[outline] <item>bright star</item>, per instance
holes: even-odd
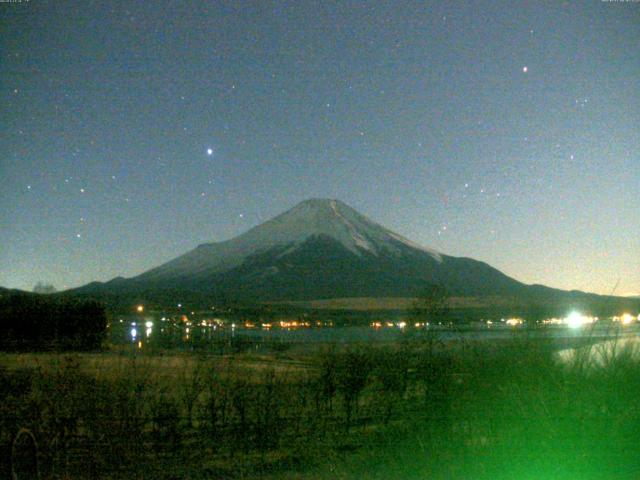
[[[212,148],[208,148],[207,151],[207,155],[211,156],[213,154],[213,150]]]
[[[522,69],[523,73],[527,73],[528,71],[528,67],[526,66],[525,65]]]

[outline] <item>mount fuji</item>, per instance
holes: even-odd
[[[94,282],[76,289],[71,293],[104,296],[136,296],[157,299],[164,296],[189,295],[212,300],[229,299],[248,301],[301,301],[343,298],[417,297],[422,293],[426,286],[436,284],[444,286],[449,294],[456,297],[509,298],[516,302],[581,296],[598,297],[580,292],[568,292],[537,285],[526,285],[504,274],[487,264],[473,259],[449,256],[416,244],[367,218],[339,200],[311,199],[302,202],[284,213],[232,239],[217,243],[206,243],[168,262],[129,279],[119,277],[106,283]]]

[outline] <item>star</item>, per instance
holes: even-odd
[[[528,67],[526,66],[525,65],[522,69],[523,73],[527,73],[528,71]]]
[[[213,154],[213,150],[212,148],[208,148],[207,151],[207,155],[210,156]]]

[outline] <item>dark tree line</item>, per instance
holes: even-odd
[[[100,347],[106,335],[107,319],[103,305],[94,301],[84,301],[68,298],[54,298],[37,295],[14,294],[0,297],[0,350],[92,350]]]

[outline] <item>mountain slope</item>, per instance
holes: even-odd
[[[334,200],[313,199],[302,202],[290,210],[262,224],[231,240],[225,242],[204,244],[176,259],[142,274],[135,280],[161,282],[167,279],[186,278],[216,274],[240,266],[247,258],[270,251],[278,251],[279,256],[295,250],[311,238],[322,236],[331,238],[354,255],[360,257],[367,253],[376,256],[385,252],[401,254],[402,247],[420,248],[404,238],[373,222],[340,201]],[[424,249],[432,258],[439,260],[440,256],[437,252]]]
[[[451,295],[466,297],[503,297],[525,302],[575,298],[586,294],[557,290],[535,285],[530,287],[509,277],[485,263],[468,258],[455,258],[420,246],[374,222],[338,200],[311,199],[231,240],[204,244],[177,258],[130,279],[117,278],[105,283],[94,282],[74,291],[83,294],[161,296],[195,295],[199,298],[262,301],[287,301],[356,297],[410,297],[420,295],[428,284],[443,284]]]

